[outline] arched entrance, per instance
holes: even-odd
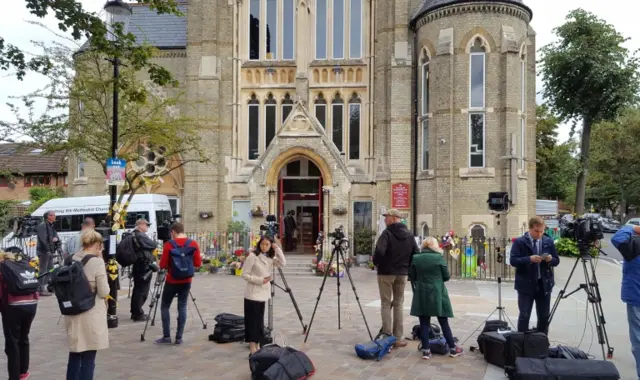
[[[324,230],[323,216],[323,178],[321,170],[312,160],[304,157],[295,158],[283,165],[278,174],[277,195],[278,193],[277,207],[280,225],[280,235],[284,237],[285,253],[314,254],[314,247],[319,232]],[[295,232],[292,237],[292,232],[295,225]]]

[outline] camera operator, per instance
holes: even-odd
[[[512,246],[510,256],[510,265],[516,268],[515,283],[515,289],[518,294],[518,301],[519,315],[517,328],[519,332],[525,332],[529,330],[529,324],[533,303],[536,303],[537,323],[537,331],[548,334],[548,323],[552,290],[555,284],[552,268],[559,264],[559,257],[553,239],[544,234],[545,224],[542,218],[537,216],[531,218],[528,223],[529,231],[519,238],[515,240]]]
[[[44,218],[43,222],[37,227],[37,244],[36,249],[39,262],[39,273],[42,274],[53,269],[53,254],[60,245],[60,241],[57,232],[54,227],[54,223],[56,218],[55,212],[51,211],[46,211],[43,216]],[[39,279],[40,283],[40,296],[51,296],[52,294],[48,291],[47,286],[49,276],[46,276]]]
[[[146,234],[149,228],[149,222],[143,218],[136,221],[136,226],[130,238],[134,239],[134,245],[136,252],[137,260],[132,266],[133,286],[131,301],[131,319],[134,321],[145,321],[148,317],[143,310],[143,306],[147,299],[149,293],[152,276],[151,271],[157,271],[153,251],[157,248],[157,244],[151,239]]]
[[[82,250],[81,236],[84,231],[88,229],[95,229],[95,223],[94,219],[90,217],[86,217],[83,221],[81,225],[81,231],[78,235],[71,238],[67,241],[64,254],[65,254],[65,258],[73,254]]]

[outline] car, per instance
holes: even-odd
[[[608,233],[614,233],[618,231],[621,227],[621,223],[616,220],[609,218],[600,218],[600,222],[603,228],[603,232]]]
[[[626,226],[627,225],[639,226],[640,224],[640,218],[631,218],[626,222]]]

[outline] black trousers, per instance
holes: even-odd
[[[255,343],[259,343],[263,340],[265,333],[264,318],[266,302],[250,300],[245,298],[244,301],[245,334],[245,342]]]
[[[543,285],[541,280],[538,281],[535,294],[531,295],[519,292],[518,293],[518,306],[519,310],[518,325],[517,327],[519,332],[525,332],[529,330],[529,322],[534,302],[535,302],[537,317],[537,331],[548,334],[548,322],[550,310],[551,294],[545,294]]]
[[[143,308],[143,306],[147,299],[150,289],[151,282],[153,276],[149,276],[146,280],[143,278],[144,274],[143,269],[145,268],[138,268],[134,264],[133,273],[133,288],[131,298],[131,317],[139,317],[145,314]]]
[[[2,312],[2,320],[5,343],[5,352],[7,356],[7,363],[9,380],[19,380],[21,374],[28,373],[30,356],[29,353],[30,349],[29,336],[31,325],[36,315],[37,305],[6,306]]]

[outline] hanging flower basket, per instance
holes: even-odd
[[[251,212],[250,212],[252,217],[264,217],[264,212],[260,206],[256,206],[256,208],[251,210]]]
[[[335,215],[345,215],[347,212],[347,208],[344,206],[340,206],[333,208],[332,211]]]

